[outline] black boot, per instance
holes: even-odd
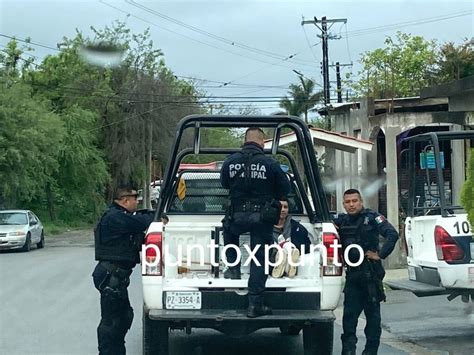
[[[255,318],[260,316],[271,315],[273,310],[269,307],[263,304],[263,297],[261,296],[249,296],[249,304],[247,313],[247,317],[251,318]]]
[[[236,265],[238,266],[230,267],[224,272],[224,278],[227,279],[241,279],[241,276],[240,265]]]

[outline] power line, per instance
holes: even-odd
[[[259,58],[256,58],[229,50],[225,48],[220,47],[210,43],[202,41],[197,39],[175,31],[169,29],[165,27],[160,26],[153,22],[147,20],[123,10],[105,2],[104,0],[99,0],[99,2],[118,11],[126,14],[139,20],[149,24],[153,26],[169,32],[185,38],[192,41],[205,45],[212,48],[232,54],[238,56],[255,61],[272,65],[274,64],[272,63]],[[279,64],[275,64],[284,68],[290,68],[287,66]],[[300,65],[311,66],[308,64],[300,63]]]
[[[311,45],[306,31],[304,26],[301,26],[303,30],[307,44],[316,62],[318,61],[318,60],[313,50],[313,46],[319,45],[321,42],[321,41],[313,45]]]
[[[345,37],[347,38],[366,35],[374,33],[383,31],[387,31],[398,28],[402,27],[406,27],[447,20],[450,19],[471,15],[473,12],[471,9],[466,11],[445,15],[420,19],[391,24],[355,30],[353,31],[347,32]]]
[[[347,23],[344,24],[345,29],[345,33],[346,47],[348,54],[349,60],[352,64],[352,61],[349,47],[348,34],[347,27]]]
[[[3,34],[0,33],[0,36],[3,37],[15,40],[16,41],[17,41],[29,44],[40,47],[53,50],[56,51],[60,51],[60,49],[52,47],[42,44],[33,42],[25,39],[21,39],[16,37]]]
[[[238,47],[245,50],[258,54],[270,57],[274,59],[284,60],[286,57],[280,54],[264,50],[257,48],[229,39],[223,37],[204,30],[159,12],[137,2],[133,0],[125,0],[125,2],[142,10],[159,17],[165,20],[200,34],[234,47]],[[299,61],[306,62],[308,61],[300,60]],[[293,60],[298,61],[298,58]]]

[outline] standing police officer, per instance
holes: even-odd
[[[264,245],[272,243],[273,239],[272,235],[273,227],[278,221],[280,213],[280,204],[278,200],[290,192],[290,182],[277,161],[264,155],[264,133],[260,128],[252,127],[246,131],[244,144],[241,151],[233,154],[224,161],[221,171],[221,182],[223,187],[229,189],[230,201],[230,208],[223,222],[224,232],[224,244],[239,246],[240,233],[251,232],[251,250],[258,246],[255,256],[260,266],[251,261],[250,276],[248,283],[249,295],[249,304],[247,316],[252,318],[273,313],[271,309],[263,304],[263,297],[267,276],[264,269],[265,255]],[[224,274],[224,278],[241,279],[240,262],[236,266],[228,268]],[[229,247],[226,251],[226,258],[229,264],[236,262],[237,256],[236,250]]]
[[[138,209],[137,190],[129,186],[122,186],[116,189],[114,201],[102,216],[95,229],[95,259],[99,261],[92,275],[95,287],[100,291],[101,320],[97,330],[99,355],[122,355],[126,353],[125,346],[125,336],[132,323],[133,317],[133,311],[129,301],[127,289],[129,282],[129,278],[135,265],[140,262],[139,253],[144,237],[144,233],[154,218],[154,211],[148,211],[141,214],[133,214]]]
[[[365,255],[361,265],[354,267],[348,266],[346,261],[346,282],[344,292],[343,333],[341,337],[343,347],[342,354],[356,354],[356,345],[357,341],[356,330],[359,317],[363,309],[367,321],[365,329],[366,345],[363,354],[369,355],[376,354],[380,343],[381,327],[380,302],[385,300],[382,281],[385,274],[381,261],[387,257],[393,250],[399,235],[394,227],[386,220],[384,216],[372,210],[364,208],[362,198],[359,191],[355,189],[345,190],[343,205],[347,213],[339,215],[334,221],[338,229],[344,251],[352,244],[357,244],[362,248]],[[348,258],[350,262],[357,263],[360,255],[357,249],[351,247],[348,252]],[[379,234],[385,238],[385,242],[379,252]]]

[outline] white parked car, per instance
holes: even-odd
[[[31,249],[32,244],[36,244],[38,248],[44,248],[44,228],[38,217],[32,212],[28,210],[2,210],[0,213],[0,250],[13,249],[20,249],[27,252]]]

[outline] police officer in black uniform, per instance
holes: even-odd
[[[223,223],[225,245],[233,244],[239,247],[239,235],[250,231],[251,239],[251,250],[258,246],[258,250],[255,255],[261,266],[257,266],[252,260],[250,267],[250,276],[248,284],[249,305],[247,316],[251,318],[272,313],[271,309],[264,305],[263,298],[267,276],[264,269],[265,257],[264,244],[271,244],[273,240],[272,236],[273,226],[278,221],[281,207],[278,200],[289,193],[290,189],[289,180],[276,160],[264,155],[264,133],[260,128],[252,127],[246,131],[245,142],[241,151],[233,154],[224,161],[221,171],[221,182],[223,187],[229,189],[230,201],[230,207]],[[228,268],[224,274],[224,278],[241,279],[240,262],[236,266]],[[235,249],[230,248],[226,250],[226,259],[230,264],[236,261],[237,253]]]
[[[334,221],[338,229],[344,252],[352,243],[360,246],[365,254],[363,258],[358,250],[352,247],[348,251],[348,261],[346,258],[346,281],[344,293],[343,332],[341,338],[343,347],[342,354],[356,354],[356,345],[357,341],[356,332],[359,315],[364,311],[367,323],[365,328],[366,344],[363,354],[369,355],[376,354],[380,343],[381,327],[380,302],[385,300],[382,281],[385,274],[381,261],[387,257],[393,250],[398,238],[398,234],[394,227],[379,213],[364,207],[360,192],[355,189],[345,190],[343,205],[347,213],[339,215]],[[385,238],[385,242],[379,252],[379,234]],[[347,264],[349,260],[352,264],[357,264],[359,260],[363,260],[360,265],[351,267]]]
[[[133,317],[133,311],[129,301],[127,289],[129,282],[129,278],[135,265],[140,262],[139,252],[143,243],[144,233],[154,218],[154,211],[144,211],[140,213],[136,212],[138,203],[137,199],[138,195],[137,190],[129,186],[120,186],[116,191],[114,201],[102,216],[95,229],[95,259],[99,261],[92,275],[95,287],[100,291],[101,320],[97,330],[99,355],[122,355],[126,353],[124,338],[132,323]]]

